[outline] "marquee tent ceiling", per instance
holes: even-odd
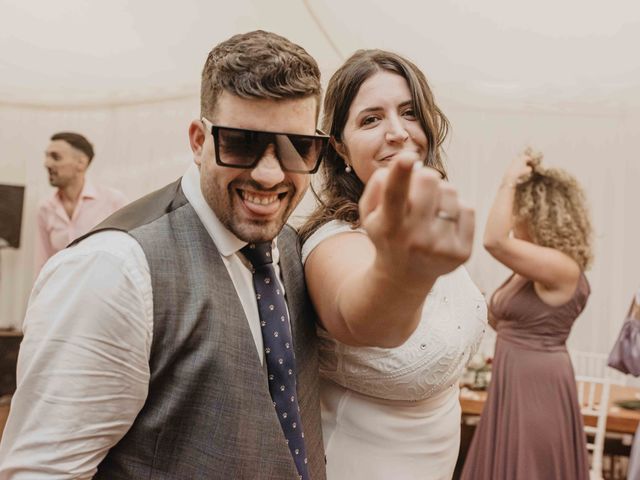
[[[436,88],[453,97],[471,100],[479,94],[499,98],[506,102],[515,97],[534,102],[546,101],[621,109],[640,108],[640,3],[630,0],[608,2],[577,0],[522,2],[507,0],[449,0],[439,1],[375,0],[260,0],[153,2],[149,0],[112,0],[103,3],[84,0],[0,0],[0,104],[55,107],[127,103],[191,95],[196,91],[203,60],[211,46],[234,33],[260,28],[276,31],[302,44],[317,58],[326,76],[349,54],[358,48],[382,47],[404,53],[421,65]]]

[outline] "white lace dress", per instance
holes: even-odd
[[[322,423],[327,462],[327,480],[388,480],[413,479],[448,480],[452,477],[459,449],[460,427],[460,412],[458,380],[467,362],[476,351],[486,326],[487,312],[484,297],[461,266],[453,272],[439,278],[429,294],[423,312],[422,319],[412,336],[401,346],[393,349],[347,346],[332,339],[325,330],[319,327]],[[305,243],[302,250],[303,263],[319,242],[339,233],[353,231],[347,223],[332,221],[322,226]]]

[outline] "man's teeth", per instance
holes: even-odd
[[[243,199],[249,202],[261,205],[268,205],[274,202],[278,199],[278,195],[267,195],[269,196],[261,195],[255,195],[248,192],[244,191],[242,195]]]

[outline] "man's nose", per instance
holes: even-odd
[[[275,147],[273,144],[269,144],[255,167],[251,170],[251,178],[266,188],[270,188],[275,186],[284,181],[285,177],[285,173],[282,169],[280,165]]]

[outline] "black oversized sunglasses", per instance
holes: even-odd
[[[304,135],[288,133],[260,131],[215,125],[203,117],[202,122],[210,130],[214,140],[216,163],[222,166],[247,169],[254,168],[258,163],[269,145],[274,145],[279,163],[283,171],[295,173],[316,173],[327,148],[329,137],[320,131],[315,135]]]

